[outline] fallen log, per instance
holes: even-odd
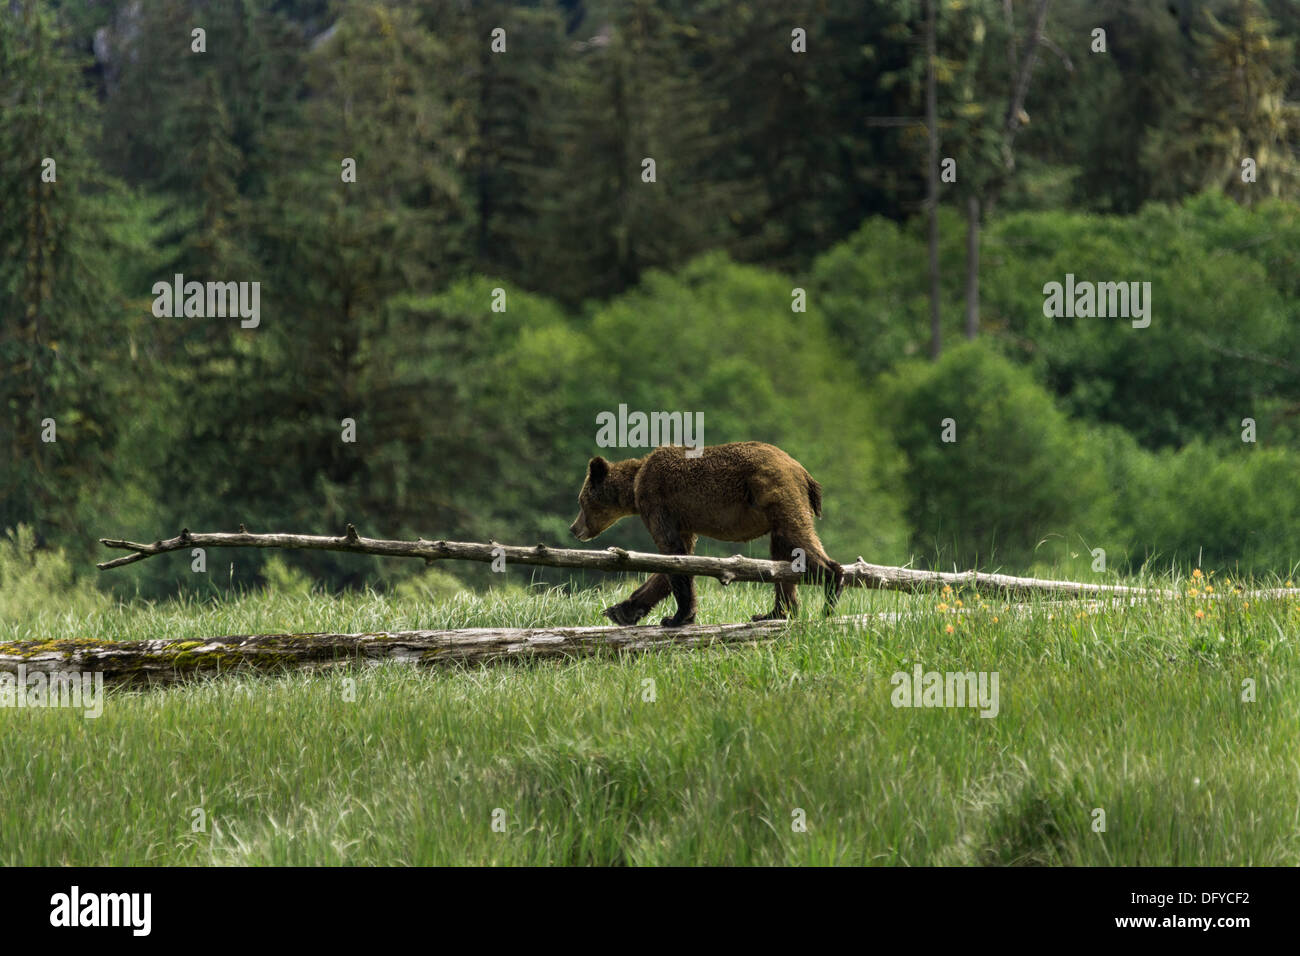
[[[398,662],[438,666],[643,652],[672,647],[688,648],[771,640],[789,631],[786,620],[713,625],[691,625],[680,628],[594,626],[539,628],[474,628],[454,630],[414,630],[362,633],[318,633],[227,636],[192,640],[92,641],[78,640],[22,641],[0,643],[0,673],[103,673],[105,682],[124,684],[166,683],[201,675],[253,670],[274,671],[295,668],[318,669],[367,662]],[[877,622],[888,616],[869,615],[835,620]]]
[[[657,572],[714,577],[725,586],[733,581],[770,582],[803,579],[803,572],[794,570],[792,563],[751,558],[738,554],[727,558],[693,555],[670,555],[635,552],[616,547],[600,550],[553,548],[544,544],[528,547],[466,542],[386,540],[362,537],[351,524],[344,535],[332,536],[281,533],[251,534],[241,524],[239,533],[191,533],[187,528],[174,538],[147,543],[101,538],[103,545],[133,553],[97,564],[103,571],[172,551],[198,547],[243,547],[324,550],[422,558],[428,562],[449,559],[490,562],[502,559],[508,564],[569,568],[609,572]],[[947,586],[1010,593],[1046,593],[1073,596],[1172,596],[1173,592],[1128,586],[1038,579],[983,572],[939,572],[870,564],[860,557],[856,563],[845,565],[846,586],[905,591],[922,591]]]

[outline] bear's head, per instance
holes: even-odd
[[[580,512],[570,528],[571,533],[580,540],[588,541],[594,538],[622,518],[635,513],[630,483],[622,473],[622,466],[630,463],[622,462],[613,465],[601,456],[590,459],[588,472],[579,496]]]

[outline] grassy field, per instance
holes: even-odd
[[[964,595],[849,594],[845,613],[899,612],[857,628],[825,624],[810,592],[805,614],[780,641],[716,649],[446,671],[389,665],[330,672],[219,678],[165,689],[111,691],[99,720],[71,710],[0,709],[0,864],[1300,864],[1299,661],[1300,599],[1245,601],[1224,581],[1207,601],[1202,578],[1176,581],[1183,599],[1122,609],[1040,601],[1017,607]],[[122,639],[279,631],[604,623],[598,611],[616,592],[507,589],[481,594],[324,595],[293,587],[214,599],[114,606],[69,600],[70,610],[13,603],[0,622],[0,639],[71,637]],[[999,673],[999,710],[991,719],[968,707],[895,708],[891,674],[925,670]],[[738,585],[725,589],[701,586],[701,622],[740,620],[770,603],[770,589]],[[1254,681],[1255,701],[1242,700],[1246,680]]]

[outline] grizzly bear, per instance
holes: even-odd
[[[623,517],[639,514],[662,554],[692,554],[699,534],[722,541],[748,541],[769,533],[771,559],[791,562],[794,549],[803,548],[809,580],[825,584],[826,614],[831,612],[844,586],[844,569],[827,556],[814,528],[814,517],[821,517],[822,489],[801,464],[779,448],[760,442],[738,442],[703,448],[696,457],[689,457],[682,446],[661,446],[643,457],[610,463],[602,457],[592,458],[579,496],[580,512],[569,530],[581,541],[590,541]],[[604,610],[605,615],[619,625],[633,625],[671,593],[677,600],[676,614],[660,621],[667,628],[692,623],[697,607],[693,576],[656,573],[623,601]],[[786,619],[797,607],[796,584],[790,580],[775,583],[775,608],[768,614],[754,616],[753,620]]]

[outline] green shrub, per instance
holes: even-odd
[[[1127,472],[1131,481],[1118,504],[1132,544],[1134,558],[1151,557],[1157,562],[1261,574],[1292,575],[1300,558],[1300,456],[1293,451],[1243,444],[1238,452],[1222,453],[1200,442],[1175,452],[1148,453],[1134,450]]]
[[[1105,507],[1109,491],[1098,449],[1088,434],[1072,424],[1028,373],[983,344],[966,344],[950,350],[936,363],[910,362],[884,377],[880,384],[878,405],[886,410],[891,431],[907,458],[906,482],[913,551],[920,559],[942,565],[1022,565],[1031,562],[1039,545],[1053,535],[1080,535],[1085,540],[1097,540],[1110,529]],[[945,419],[953,419],[956,441],[941,441]]]
[[[864,222],[856,232],[814,260],[808,281],[809,313],[821,315],[843,352],[869,381],[904,358],[925,355],[930,337],[929,277],[926,240],[921,231],[923,220],[919,218],[904,226],[876,216]],[[940,208],[940,267],[942,336],[952,342],[962,329],[966,256],[964,219],[951,209]]]
[[[105,609],[111,602],[108,596],[98,591],[88,579],[78,577],[63,550],[37,549],[34,532],[28,526],[20,524],[14,529],[6,530],[0,541],[0,624],[21,624],[44,614],[66,615],[80,617]]]
[[[420,574],[403,580],[394,587],[393,592],[395,600],[409,600],[427,603],[438,603],[446,601],[467,590],[465,584],[448,571],[438,568],[427,568]]]
[[[261,574],[268,590],[283,594],[295,596],[305,596],[311,593],[314,583],[312,577],[302,569],[289,564],[281,554],[273,554],[266,559],[261,568]]]
[[[1293,330],[1297,313],[1288,270],[1291,260],[1272,241],[1253,249],[1255,237],[1271,229],[1231,202],[1209,195],[1175,208],[1151,204],[1133,217],[1111,217],[1059,212],[1021,213],[999,220],[986,234],[981,281],[981,325],[1009,355],[1029,365],[1068,414],[1094,422],[1120,424],[1147,447],[1170,447],[1232,434],[1243,415],[1259,415],[1271,395],[1296,394],[1294,368],[1300,358]],[[1136,328],[1125,318],[1056,318],[1043,316],[1045,283],[1064,282],[1068,272],[1079,281],[1150,282],[1150,327]],[[1274,210],[1279,230],[1290,221]],[[1207,227],[1207,220],[1221,220],[1216,230]]]

